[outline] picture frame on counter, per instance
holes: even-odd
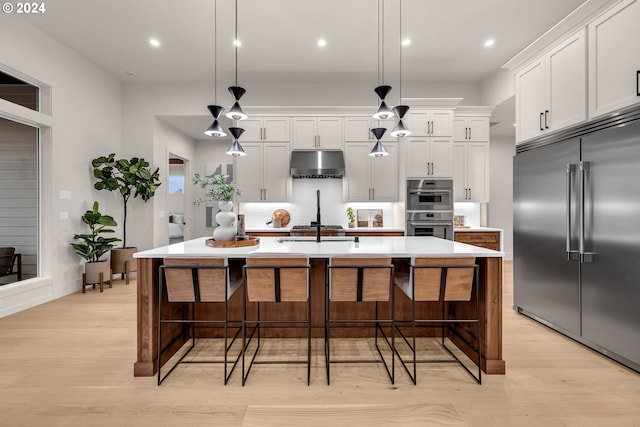
[[[383,209],[358,209],[356,217],[357,221],[357,227],[370,228],[381,228],[384,226],[383,213]]]

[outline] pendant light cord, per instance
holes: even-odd
[[[400,98],[399,104],[402,104],[402,59],[403,41],[402,36],[403,38],[402,27],[402,0],[399,0],[399,36],[400,34],[399,55],[399,100]]]
[[[239,85],[238,84],[238,42],[239,44],[238,37],[238,2],[239,1],[235,0],[235,38],[234,42],[235,50],[235,86]]]
[[[214,0],[214,104],[218,105],[217,104],[217,0]]]
[[[381,75],[382,79],[382,83],[384,83],[384,67],[385,63],[384,56],[384,0],[381,0],[382,7],[381,22],[381,31],[382,35],[381,40],[381,47],[382,45],[381,51],[382,63],[381,67],[382,73]]]

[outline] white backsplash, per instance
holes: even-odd
[[[289,226],[296,225],[307,225],[316,220],[316,189],[321,191],[321,220],[324,225],[341,225],[346,228],[348,224],[346,212],[347,207],[351,207],[355,210],[360,209],[383,209],[384,227],[404,227],[402,214],[398,203],[372,202],[346,203],[342,202],[342,179],[293,179],[291,203],[240,203],[239,213],[245,214],[245,228],[252,228],[265,227],[273,212],[278,209],[286,209],[291,215]],[[398,222],[394,221],[396,217],[400,218]]]
[[[477,227],[481,226],[481,203],[463,202],[454,202],[454,215],[465,215],[465,226]]]

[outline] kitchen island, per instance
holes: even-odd
[[[165,257],[192,257],[227,256],[230,261],[230,268],[240,270],[248,254],[259,253],[302,253],[309,256],[311,265],[312,331],[314,337],[322,337],[324,332],[324,302],[325,270],[329,257],[341,254],[373,254],[391,256],[397,271],[406,271],[410,258],[415,255],[437,257],[475,257],[479,268],[480,314],[482,328],[482,366],[487,374],[505,374],[505,363],[502,359],[502,261],[503,253],[462,243],[431,237],[413,237],[366,236],[357,239],[341,237],[323,237],[320,243],[309,237],[261,237],[259,245],[234,248],[213,248],[205,245],[206,237],[135,253],[138,263],[137,320],[137,360],[134,365],[134,376],[152,376],[157,370],[156,361],[158,337],[158,289],[159,267]],[[396,290],[396,317],[408,318],[411,304],[400,297],[401,291]],[[292,314],[275,309],[262,312],[267,316],[283,319]],[[291,328],[273,336],[300,336],[300,329]],[[344,328],[348,336],[363,336],[363,328]],[[470,350],[463,341],[452,338],[461,349],[470,355]],[[344,311],[356,310],[356,303],[345,303]],[[239,311],[231,312],[230,318],[239,318]],[[239,291],[230,302],[243,296]]]

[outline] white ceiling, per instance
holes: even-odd
[[[181,0],[177,1],[139,0],[56,0],[46,3],[46,13],[24,17],[31,22],[124,82],[214,83],[214,0]],[[585,1],[579,0],[404,0],[384,0],[384,44],[386,84],[398,76],[400,30],[399,7],[402,3],[402,34],[413,42],[402,50],[402,80],[408,84],[418,84],[422,82],[479,83]],[[378,46],[378,0],[238,0],[238,38],[243,42],[238,51],[239,82],[346,82],[368,80],[377,82]],[[234,0],[217,0],[218,79],[223,89],[233,80],[234,64],[233,36],[234,28]],[[148,43],[149,37],[157,37],[162,43],[161,48],[152,48]],[[327,40],[327,47],[319,48],[315,43],[321,37]],[[489,38],[496,40],[493,47],[485,48],[482,43]],[[135,78],[126,74],[128,70],[136,72]]]

